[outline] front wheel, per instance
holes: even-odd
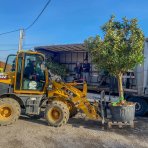
[[[45,111],[45,117],[47,121],[50,126],[59,127],[67,123],[67,122],[69,118],[69,110],[66,104],[60,101],[53,101],[52,103],[48,105]]]
[[[4,126],[7,125],[14,123],[17,119],[18,120],[19,117],[21,112],[20,106],[18,102],[12,98],[4,98],[0,100],[0,125]]]

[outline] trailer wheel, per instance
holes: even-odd
[[[134,97],[136,98],[129,98],[128,101],[135,102],[136,103],[135,110],[135,115],[138,116],[142,116],[146,114],[148,106],[147,102],[143,99],[139,98]]]
[[[18,102],[12,98],[4,98],[0,100],[0,125],[4,126],[9,125],[13,123],[17,120],[18,120],[19,117],[21,112],[20,106]]]
[[[69,110],[67,106],[68,105],[60,101],[53,101],[52,103],[48,105],[45,111],[45,117],[47,121],[50,126],[59,127],[67,123],[67,122],[69,118]]]

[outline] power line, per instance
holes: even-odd
[[[25,30],[27,30],[31,28],[38,20],[45,10],[49,4],[50,4],[51,0],[48,0],[48,1],[45,5],[42,10],[36,18],[29,26],[24,29]],[[20,29],[16,29],[11,31],[0,33],[0,36],[3,35],[12,33],[20,31]]]
[[[27,27],[24,29],[26,30],[30,29],[38,20],[45,10],[49,4],[50,4],[51,0],[48,0],[48,1],[45,5],[42,10],[33,22]]]
[[[14,30],[6,32],[0,33],[0,36],[3,35],[12,33],[20,31],[20,29],[15,29],[17,30]]]
[[[17,49],[3,49],[5,50],[0,50],[1,51],[6,51],[15,50],[19,50]]]
[[[31,44],[26,44],[23,46],[38,46],[44,43],[29,43]],[[13,44],[9,43],[11,44],[6,44],[0,43],[0,46],[18,46],[18,44],[12,43]]]

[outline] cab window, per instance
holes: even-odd
[[[44,65],[44,60],[42,56],[40,55],[28,54],[28,55],[26,54],[24,61],[24,65],[23,78],[22,83],[23,81],[23,88],[21,89],[26,90],[39,90],[39,91],[43,90],[43,89],[45,82],[45,73],[43,69],[42,68],[43,63]]]

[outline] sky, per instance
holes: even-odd
[[[48,7],[43,14],[32,28],[25,32],[25,35],[23,45],[23,49],[33,49],[33,47],[44,45],[70,44],[75,43],[83,43],[84,40],[91,36],[102,35],[100,27],[107,22],[111,15],[114,14],[119,21],[125,16],[130,19],[133,18],[137,18],[139,21],[139,26],[143,31],[146,37],[148,37],[148,0],[101,0],[52,0]],[[6,0],[4,1],[0,0],[0,33],[9,31],[20,28],[25,28],[32,23],[39,13],[43,8],[47,1],[48,0]],[[5,60],[7,55],[11,53],[16,53],[18,46],[19,36],[19,32],[1,36],[0,37],[0,60]]]

